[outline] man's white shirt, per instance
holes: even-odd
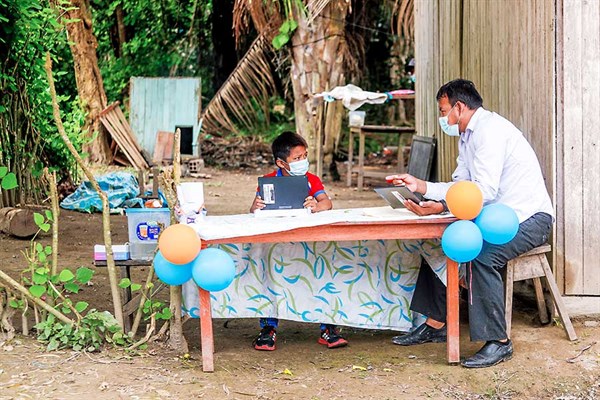
[[[454,182],[465,180],[475,182],[483,193],[484,205],[499,203],[510,206],[516,213],[521,223],[538,212],[544,212],[552,216],[554,215],[552,204],[544,182],[537,156],[521,132],[511,122],[499,115],[480,107],[473,115],[464,133],[460,135],[457,167],[452,175],[453,183],[437,183],[427,182],[427,190],[425,197],[435,200],[445,199],[446,193]]]

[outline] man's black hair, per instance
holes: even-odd
[[[471,81],[463,79],[455,79],[441,86],[437,93],[436,98],[439,101],[442,97],[446,96],[451,106],[454,106],[457,101],[464,103],[468,108],[473,110],[482,106],[483,100],[482,98]]]
[[[294,147],[301,146],[308,148],[308,145],[305,139],[301,136],[294,132],[289,131],[285,131],[278,136],[272,143],[272,152],[275,160],[280,159],[286,161],[291,152]]]

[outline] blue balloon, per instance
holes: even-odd
[[[447,257],[457,262],[461,263],[470,261],[476,258],[481,251],[483,244],[483,240],[482,235],[479,229],[472,221],[466,220],[461,220],[453,223],[447,227],[442,236],[442,248]]]
[[[174,264],[165,259],[159,250],[154,257],[154,270],[158,278],[166,284],[176,286],[181,285],[192,278],[192,267],[193,261],[187,264],[180,265]]]
[[[475,220],[475,224],[478,226],[482,233],[484,240],[492,244],[500,245],[510,242],[517,234],[519,227],[519,220],[514,210],[510,207],[503,204],[491,204],[484,207]]]
[[[197,285],[203,289],[211,292],[223,290],[229,286],[233,280],[236,274],[234,261],[229,254],[222,250],[217,248],[207,248],[202,250],[193,262],[192,273],[193,278]]]

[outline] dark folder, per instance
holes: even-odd
[[[302,209],[304,201],[308,195],[308,181],[306,176],[277,176],[273,177],[258,177],[259,194],[267,206],[262,210]]]

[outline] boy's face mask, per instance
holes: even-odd
[[[301,160],[288,163],[289,167],[289,171],[287,168],[286,171],[292,176],[301,176],[306,175],[309,169],[309,162],[308,158],[306,158]]]

